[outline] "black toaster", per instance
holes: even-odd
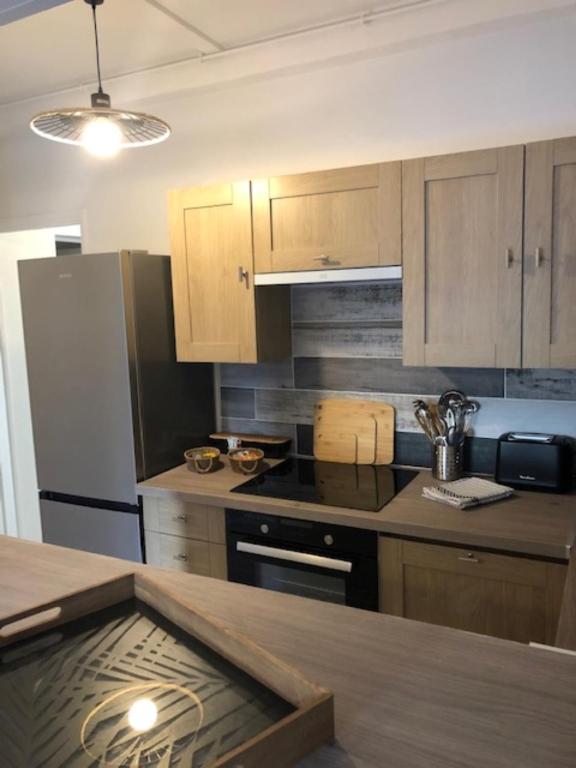
[[[575,440],[565,436],[535,433],[508,432],[498,438],[496,466],[496,482],[516,488],[561,493],[571,490],[573,482],[574,448]]]

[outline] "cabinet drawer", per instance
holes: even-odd
[[[208,542],[202,542],[154,532],[145,531],[146,545],[146,558],[148,564],[163,568],[168,568],[206,576],[211,575],[210,547]]]
[[[144,502],[144,526],[146,530],[194,539],[201,541],[210,541],[221,544],[225,544],[225,525],[223,509],[206,505],[189,503],[180,500],[161,497],[145,497]]]
[[[405,566],[431,569],[487,579],[510,582],[538,587],[545,587],[547,575],[545,562],[461,548],[407,541],[403,543],[403,562]]]

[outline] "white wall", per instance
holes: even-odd
[[[414,47],[373,51],[365,58],[263,76],[144,103],[139,106],[169,120],[175,135],[164,145],[125,152],[121,157],[105,162],[86,157],[81,150],[41,140],[27,129],[28,118],[38,109],[61,103],[87,101],[87,95],[67,94],[0,110],[0,231],[12,228],[24,217],[83,211],[83,243],[86,251],[112,250],[123,246],[167,252],[166,191],[171,187],[275,173],[282,173],[515,143],[576,133],[576,11],[523,18],[419,41]]]
[[[0,479],[0,532],[41,541],[41,531],[37,481],[30,407],[18,277],[18,261],[22,259],[51,257],[55,255],[55,233],[70,234],[79,234],[79,227],[0,233]]]

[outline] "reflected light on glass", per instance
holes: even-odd
[[[128,712],[128,722],[133,729],[138,732],[145,732],[151,729],[156,723],[158,715],[157,706],[149,699],[142,698],[136,701],[132,704]]]

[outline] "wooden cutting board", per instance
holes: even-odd
[[[368,400],[333,400],[320,400],[316,405],[314,427],[314,455],[318,460],[354,464],[392,464],[394,453],[394,436],[395,412],[392,406]]]

